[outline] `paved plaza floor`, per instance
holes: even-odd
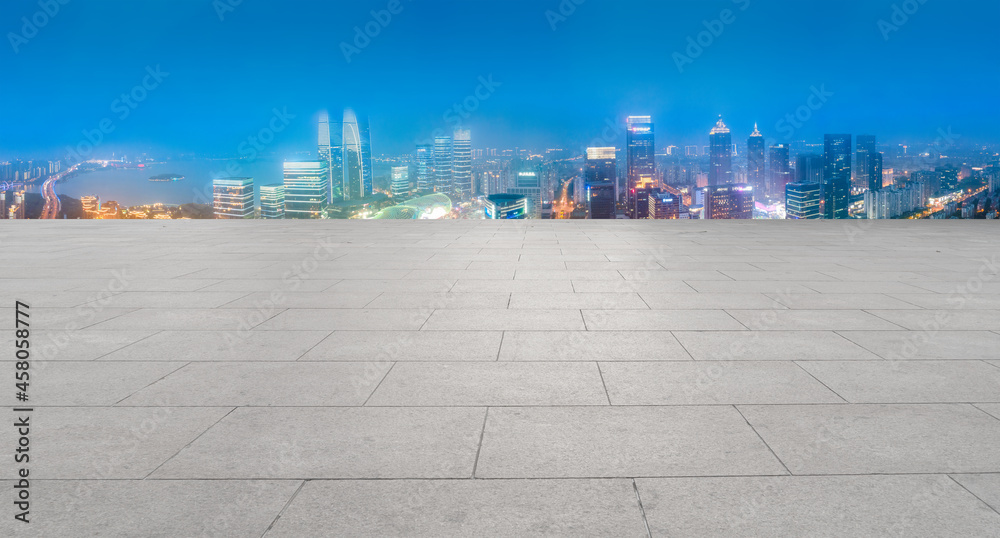
[[[0,227],[0,387],[7,417],[0,428],[3,536],[387,536],[1000,536],[1000,230],[995,222],[591,221],[253,221],[4,222]],[[30,307],[30,401],[15,399],[15,301]],[[14,521],[17,472],[30,468],[30,525]],[[20,437],[13,408],[30,408],[30,463],[14,463]]]

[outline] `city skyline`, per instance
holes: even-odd
[[[966,141],[997,142],[993,129],[1000,117],[990,99],[1000,78],[989,50],[996,50],[996,38],[988,24],[1000,7],[985,2],[925,3],[913,14],[894,17],[893,3],[851,2],[827,5],[745,0],[710,2],[497,2],[417,4],[404,0],[363,2],[348,6],[314,6],[315,16],[306,17],[300,8],[249,3],[142,4],[111,1],[84,7],[68,3],[33,33],[16,19],[8,24],[8,63],[12,80],[43,81],[53,65],[63,66],[59,76],[74,81],[74,95],[68,98],[58,85],[12,84],[5,93],[5,119],[18,127],[17,136],[0,138],[0,156],[23,158],[67,152],[97,130],[94,155],[138,151],[236,154],[240,143],[270,124],[277,109],[287,122],[266,149],[279,154],[314,138],[314,111],[352,107],[369,115],[373,142],[389,154],[410,151],[414,144],[460,128],[476,132],[475,147],[586,147],[612,123],[635,113],[655,117],[658,138],[682,145],[701,142],[707,119],[723,115],[735,141],[745,140],[755,122],[764,136],[779,143],[819,139],[831,132],[877,133],[884,143],[932,144],[945,131]],[[20,0],[10,3],[10,12],[31,19],[39,4]],[[325,51],[300,46],[325,31]],[[838,69],[843,53],[870,59]],[[103,36],[88,31],[98,21],[113,29]],[[960,22],[963,32],[960,43],[947,30]],[[449,50],[449,62],[432,62],[431,56]],[[117,45],[122,42],[142,43],[126,50]],[[592,40],[595,31],[608,39]]]

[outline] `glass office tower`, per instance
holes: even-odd
[[[747,179],[749,184],[754,187],[756,191],[762,193],[767,192],[765,153],[765,148],[766,144],[763,136],[759,131],[755,123],[755,128],[748,140],[747,167],[748,175]]]
[[[452,192],[457,199],[464,200],[471,199],[473,192],[472,169],[472,154],[471,131],[460,129],[454,132],[452,151]]]
[[[445,136],[435,137],[433,153],[434,173],[434,192],[449,195],[453,193],[452,187],[453,179],[453,142],[451,137]]]
[[[817,182],[797,183],[791,183],[786,186],[786,219],[821,219],[820,205],[822,189],[822,184]]]
[[[318,161],[309,161],[305,162],[284,162],[285,218],[290,219],[317,219],[322,218],[322,211],[329,203],[328,195],[329,189],[328,181],[329,173],[326,162]]]
[[[264,185],[260,187],[260,195],[261,219],[285,219],[285,187],[281,184],[274,184],[272,185]]]
[[[243,219],[254,218],[254,187],[252,178],[221,178],[213,180],[213,192],[214,196],[213,203],[215,218],[220,219]]]
[[[373,192],[372,156],[369,121],[366,117],[358,117],[352,109],[346,109],[344,113],[343,134],[343,183],[342,192],[344,200],[358,200],[371,196]]]
[[[825,151],[824,156],[824,217],[828,219],[846,219],[850,217],[849,212],[851,189],[852,136],[848,134],[827,134],[824,140]]]
[[[725,124],[720,116],[718,122],[710,132],[710,159],[709,186],[729,184],[733,182],[732,165],[732,140],[731,131]]]

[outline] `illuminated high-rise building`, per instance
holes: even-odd
[[[22,189],[18,191],[14,191],[11,205],[7,209],[7,218],[13,220],[22,220],[26,219],[26,191]]]
[[[654,192],[649,195],[648,202],[649,206],[648,213],[648,218],[655,220],[675,220],[680,218],[681,196],[668,192]]]
[[[710,186],[700,189],[696,193],[696,202],[704,207],[703,218],[716,220],[753,219],[754,199],[753,187],[746,184],[735,184],[733,185],[722,185]]]
[[[430,193],[434,191],[434,179],[433,145],[417,145],[415,156],[416,178],[416,186],[418,193],[422,195]]]
[[[790,149],[788,144],[778,144],[769,148],[769,185],[768,192],[774,195],[780,195],[785,192],[785,186],[793,181],[790,164]]]
[[[83,218],[88,219],[96,219],[100,211],[100,198],[96,195],[91,196],[84,196],[80,198],[82,206]]]
[[[537,170],[523,170],[516,173],[514,186],[507,189],[507,194],[513,194],[524,196],[527,200],[527,218],[537,219],[541,219],[542,213],[541,177]]]
[[[748,183],[754,187],[757,192],[766,192],[766,187],[767,183],[766,178],[765,149],[766,144],[763,136],[759,131],[756,123],[754,130],[748,139],[747,168],[747,177]]]
[[[452,191],[455,197],[461,200],[471,199],[473,193],[472,170],[472,152],[471,131],[458,128],[454,133],[452,149]]]
[[[877,191],[882,189],[884,180],[883,179],[883,154],[876,151],[870,158],[868,182],[868,190],[873,191]]]
[[[285,215],[285,219],[317,219],[322,218],[323,209],[329,204],[328,193],[329,192],[327,163],[320,161],[308,161],[304,162],[284,162]]]
[[[875,155],[877,153],[876,144],[876,136],[872,135],[858,135],[856,141],[855,164],[855,178],[853,186],[859,189],[877,190],[881,188],[881,177],[878,178],[877,185],[873,189],[873,170]]]
[[[729,184],[733,182],[732,165],[732,140],[731,131],[725,124],[720,116],[718,122],[710,132],[710,144],[709,148],[710,157],[709,186]]]
[[[849,212],[851,189],[852,134],[827,134],[824,139],[825,152],[824,157],[824,217],[828,219],[846,219],[850,217]]]
[[[591,219],[616,219],[617,167],[616,148],[610,147],[588,147],[584,173],[585,179],[585,191],[587,195],[588,214]]]
[[[371,196],[373,192],[372,152],[371,148],[370,125],[367,117],[358,117],[352,109],[346,109],[344,113],[343,134],[343,183],[342,192],[344,200],[359,200]],[[287,197],[291,195],[290,191],[286,193]]]
[[[409,169],[406,165],[402,167],[392,167],[391,172],[391,193],[394,198],[403,198],[409,195],[410,191]]]
[[[272,185],[264,185],[260,187],[260,197],[261,219],[284,219],[286,202],[285,195],[285,187],[282,183]]]
[[[786,187],[786,219],[821,219],[820,204],[822,189],[822,184],[818,182],[798,182],[794,183],[789,183]]]
[[[453,178],[453,142],[451,137],[445,136],[435,137],[433,153],[434,173],[434,192],[451,195],[452,194]]]
[[[628,213],[630,218],[634,219],[645,218],[648,214],[647,201],[644,197],[641,205],[636,198],[637,194],[641,194],[645,189],[653,187],[656,177],[655,144],[655,134],[654,125],[650,116],[631,116],[627,118],[626,133],[627,182],[626,187]]]
[[[824,159],[822,155],[799,155],[796,160],[795,179],[795,183],[813,183],[822,184],[824,171]]]
[[[343,147],[341,143],[342,131],[340,123],[331,124],[328,113],[324,110],[320,115],[318,125],[318,159],[327,163],[330,189],[328,197],[331,201],[342,196],[342,187],[344,183],[342,163],[343,159]]]
[[[528,218],[528,201],[526,197],[522,195],[512,194],[495,194],[487,196],[484,211],[486,219],[494,220],[523,219]]]
[[[254,187],[253,178],[239,177],[223,178],[213,180],[213,205],[215,219],[248,219],[254,217]]]

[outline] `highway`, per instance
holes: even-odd
[[[44,207],[39,218],[42,219],[56,219],[61,209],[61,204],[55,191],[54,187],[56,183],[77,170],[82,162],[71,167],[52,176],[45,181],[42,186],[41,193],[45,201]]]

